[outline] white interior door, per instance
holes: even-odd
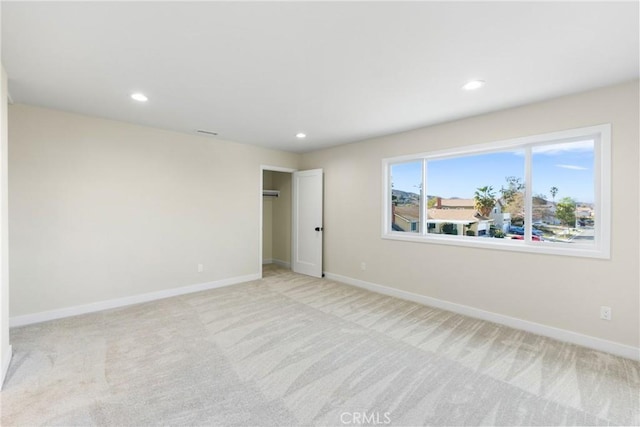
[[[322,278],[323,227],[323,169],[293,172],[293,219],[292,268],[294,272]]]

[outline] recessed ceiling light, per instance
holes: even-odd
[[[306,134],[302,133],[297,133],[296,136],[297,138],[302,139],[306,138]]]
[[[131,96],[131,98],[137,101],[141,102],[145,102],[149,99],[144,94],[140,93],[133,93]]]
[[[462,87],[462,88],[466,90],[473,90],[478,89],[483,86],[484,86],[485,82],[486,81],[480,80],[473,80],[468,82]]]

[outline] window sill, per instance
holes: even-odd
[[[497,250],[511,252],[522,252],[538,254],[553,255],[605,259],[610,259],[610,253],[592,245],[586,245],[572,244],[571,247],[558,247],[557,243],[547,242],[526,242],[522,240],[476,237],[458,236],[460,237],[449,237],[441,235],[411,235],[410,233],[392,232],[382,234],[382,239],[404,241],[419,243],[456,246]]]

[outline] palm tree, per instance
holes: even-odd
[[[474,196],[475,208],[479,211],[482,216],[488,217],[493,209],[496,203],[495,197],[495,193],[493,193],[493,186],[484,186],[477,189]]]
[[[554,204],[555,202],[555,197],[558,192],[559,191],[557,187],[553,186],[552,188],[551,186],[550,193],[551,194]]]

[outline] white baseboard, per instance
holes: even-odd
[[[10,344],[7,354],[4,355],[2,362],[1,370],[0,375],[0,389],[1,391],[4,385],[4,381],[6,377],[12,357],[12,347]]]
[[[292,267],[291,266],[290,262],[283,261],[278,259],[266,259],[262,261],[262,265],[275,264],[284,268],[290,269]]]
[[[136,304],[202,291],[260,279],[260,274],[252,274],[250,275],[242,276],[175,288],[154,292],[97,302],[84,305],[65,308],[32,314],[11,317],[9,321],[11,327],[17,327],[68,317]]]
[[[285,268],[290,269],[291,267],[291,266],[290,262],[283,261],[278,259],[274,259],[273,258],[272,263],[282,267]]]
[[[336,274],[325,272],[326,278],[375,292],[415,302],[421,304],[496,323],[540,335],[609,353],[631,359],[640,361],[640,348],[630,346],[570,331],[491,312],[468,306],[422,295],[348,277]]]

